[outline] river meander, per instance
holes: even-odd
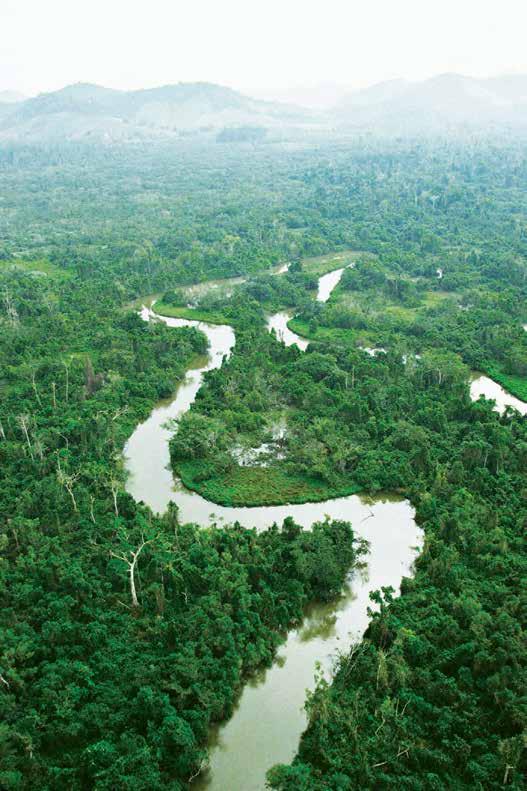
[[[290,516],[306,528],[326,516],[350,521],[357,536],[367,539],[370,545],[364,569],[351,574],[342,598],[329,604],[310,606],[300,627],[289,633],[272,666],[254,675],[243,689],[236,709],[231,719],[212,730],[209,744],[210,766],[192,785],[210,791],[259,791],[264,788],[266,771],[275,763],[290,761],[295,753],[307,719],[303,708],[307,689],[313,689],[317,661],[326,674],[330,674],[335,657],[360,639],[368,623],[369,592],[389,585],[398,591],[403,577],[412,573],[412,565],[423,539],[422,532],[415,523],[413,510],[409,502],[400,498],[386,496],[373,500],[354,495],[316,503],[262,507],[226,507],[215,504],[186,489],[171,472],[168,443],[172,432],[166,422],[179,417],[192,406],[206,371],[220,367],[235,345],[235,335],[232,327],[157,316],[150,307],[143,307],[141,314],[144,320],[161,320],[171,327],[195,326],[204,332],[210,342],[208,355],[189,371],[172,398],[157,405],[148,419],[138,426],[124,448],[125,466],[128,474],[126,489],[136,500],[145,502],[154,512],[163,513],[171,500],[178,504],[180,521],[205,526],[238,522],[243,526],[263,529]],[[286,324],[293,314],[281,312],[268,317],[268,328],[288,345],[295,343],[304,351],[309,342],[289,330]],[[343,274],[342,268],[320,277],[317,298],[325,302]],[[474,399],[481,391],[473,385],[471,393]]]
[[[352,575],[341,598],[329,604],[315,604],[308,609],[300,627],[290,632],[271,668],[265,669],[253,676],[244,688],[235,712],[228,722],[214,729],[209,740],[210,768],[196,783],[197,789],[211,791],[259,791],[264,788],[266,771],[276,763],[292,761],[308,719],[303,708],[307,689],[313,689],[317,661],[326,676],[330,677],[333,663],[339,652],[349,652],[351,645],[359,641],[368,623],[369,592],[389,584],[398,591],[402,577],[410,575],[412,564],[422,540],[421,532],[413,520],[413,510],[408,502],[389,498],[369,504],[357,497],[334,500],[312,506],[286,506],[279,509],[280,516],[290,513],[307,526],[325,514],[351,520],[356,534],[371,542],[366,568]],[[279,514],[269,514],[272,520]]]

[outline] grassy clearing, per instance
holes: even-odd
[[[448,299],[452,299],[457,298],[459,299],[459,295],[453,292],[439,291],[425,291],[423,297],[423,306],[428,308],[432,308],[438,305]]]
[[[412,323],[418,316],[439,305],[447,299],[455,297],[452,293],[431,291],[422,292],[421,300],[417,305],[409,306],[388,298],[385,294],[374,292],[353,292],[345,291],[341,286],[337,286],[332,295],[331,300],[350,309],[367,308],[374,315],[390,315],[404,324]]]
[[[376,257],[373,254],[355,250],[345,250],[314,257],[306,258],[302,260],[302,266],[304,271],[310,274],[321,275],[336,269],[347,266],[356,260],[358,256]]]
[[[195,309],[171,305],[161,302],[156,302],[154,312],[164,317],[179,318],[197,321],[201,321],[213,324],[232,324],[232,320],[222,314],[218,311],[211,311],[200,309]]]
[[[380,312],[394,317],[402,324],[411,324],[416,318],[421,306],[413,308],[414,307],[409,307],[398,304],[387,304],[384,309]]]
[[[295,317],[290,320],[287,325],[290,330],[311,341],[326,341],[336,343],[342,345],[352,346],[356,345],[357,338],[357,334],[354,330],[320,326],[315,333],[311,332],[309,328],[310,323],[299,318]],[[365,333],[361,333],[361,338],[364,334]]]
[[[375,337],[364,330],[357,330],[319,326],[315,334],[309,331],[309,322],[305,321],[300,318],[293,318],[288,323],[288,328],[294,332],[312,342],[330,342],[338,345],[357,348],[361,346],[368,346],[373,347],[379,345],[379,341]]]
[[[59,276],[66,278],[71,277],[71,273],[52,264],[45,260],[26,260],[18,259],[14,261],[10,260],[0,261],[0,272],[21,271],[38,276],[40,275]]]
[[[358,493],[361,489],[352,483],[332,486],[318,479],[290,473],[280,467],[238,467],[228,473],[202,480],[203,466],[200,462],[185,462],[177,465],[177,473],[186,487],[197,492],[208,500],[224,506],[266,506],[320,501],[341,496],[346,496]]]

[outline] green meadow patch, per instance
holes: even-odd
[[[201,480],[204,470],[203,463],[198,461],[189,461],[177,464],[177,473],[186,487],[197,492],[208,500],[224,506],[267,506],[321,501],[332,498],[351,495],[360,491],[360,487],[350,483],[332,487],[319,479],[291,473],[281,467],[237,467],[226,473]]]
[[[14,272],[21,271],[38,276],[61,276],[65,278],[71,277],[71,273],[52,264],[48,261],[44,260],[29,260],[18,259],[14,260],[0,260],[0,272]]]
[[[345,250],[330,253],[319,256],[306,258],[302,260],[302,267],[305,272],[311,274],[322,275],[330,271],[344,267],[356,261],[359,256],[364,257],[375,257],[373,254],[361,251],[353,250]]]
[[[154,312],[165,317],[178,318],[196,321],[201,321],[213,324],[232,324],[232,320],[218,311],[213,311],[202,309],[197,309],[171,305],[161,302],[155,302]]]
[[[302,337],[315,342],[330,341],[342,345],[350,346],[355,345],[357,334],[355,330],[330,327],[319,325],[314,333],[310,327],[310,322],[298,317],[294,317],[289,321],[287,325],[289,329]]]

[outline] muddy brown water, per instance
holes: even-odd
[[[207,370],[220,367],[235,345],[235,336],[232,327],[156,316],[152,308],[144,306],[141,313],[145,320],[161,320],[171,327],[196,326],[206,334],[209,342],[209,354],[189,371],[172,398],[157,405],[147,420],[137,426],[124,448],[124,461],[128,475],[126,487],[136,500],[145,502],[154,512],[163,513],[171,500],[178,504],[180,520],[204,526],[227,524],[237,521],[244,526],[262,529],[289,516],[306,528],[327,516],[350,521],[357,535],[368,540],[370,547],[363,570],[351,573],[341,598],[328,604],[313,604],[306,612],[302,624],[288,634],[271,667],[255,673],[243,688],[234,714],[228,721],[212,729],[209,742],[210,765],[191,785],[200,791],[256,791],[265,787],[265,772],[276,763],[291,761],[307,721],[303,707],[308,689],[313,689],[317,662],[326,676],[330,676],[336,656],[360,640],[368,622],[369,593],[389,584],[398,592],[402,577],[412,573],[412,565],[422,541],[422,532],[415,523],[413,510],[408,501],[385,495],[374,501],[356,495],[315,503],[247,508],[219,506],[188,490],[173,475],[169,465],[169,441],[172,431],[166,424],[169,420],[180,417],[192,405]],[[325,302],[340,279],[343,269],[320,277],[318,298]],[[269,326],[285,331],[287,313],[271,316]],[[305,349],[308,342],[292,333],[287,339]]]

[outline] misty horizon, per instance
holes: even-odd
[[[263,88],[244,89],[234,84],[221,83],[211,79],[182,80],[170,81],[166,80],[154,85],[141,85],[134,87],[118,87],[100,82],[93,82],[88,79],[80,79],[73,82],[65,83],[52,90],[45,90],[34,93],[24,93],[9,85],[0,85],[0,102],[4,95],[12,97],[9,101],[23,101],[45,95],[57,93],[63,90],[79,86],[90,86],[125,94],[171,87],[181,85],[209,85],[228,89],[244,96],[274,102],[293,103],[307,108],[318,109],[329,108],[341,98],[347,95],[359,94],[383,85],[400,84],[411,86],[428,83],[445,78],[457,78],[484,82],[527,77],[527,66],[525,71],[501,72],[484,76],[450,71],[433,74],[421,79],[410,79],[404,76],[393,77],[385,80],[369,82],[357,88],[349,84],[326,81],[317,81]]]
[[[181,82],[208,82],[228,86],[245,94],[274,96],[326,85],[353,92],[390,79],[421,81],[446,72],[484,78],[494,75],[527,73],[523,31],[527,25],[527,8],[518,0],[504,0],[497,15],[494,3],[469,0],[462,4],[449,0],[437,5],[405,0],[395,4],[382,2],[355,9],[335,0],[328,0],[323,6],[292,1],[285,6],[274,0],[264,4],[244,4],[234,0],[179,9],[161,0],[152,0],[148,5],[117,0],[111,4],[96,0],[89,4],[52,0],[43,5],[32,0],[4,0],[0,18],[0,88],[31,96],[54,91],[65,85],[86,82],[121,90],[134,90]]]

